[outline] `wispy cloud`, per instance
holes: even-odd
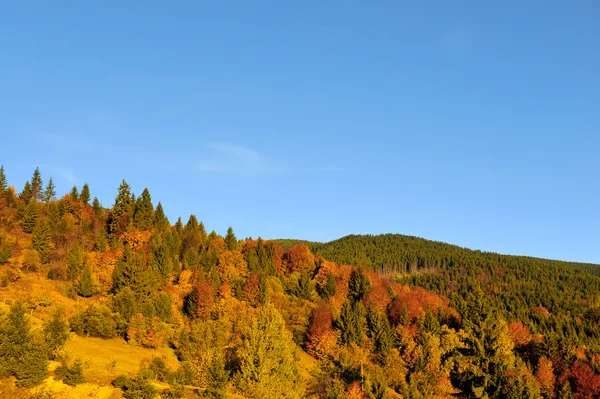
[[[256,150],[237,145],[225,143],[213,143],[208,146],[208,154],[206,158],[196,164],[196,170],[204,172],[226,173],[251,175],[283,172],[284,168],[278,167]]]

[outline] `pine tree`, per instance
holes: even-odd
[[[90,199],[90,191],[89,187],[87,183],[86,182],[83,186],[80,196],[80,200],[82,203],[87,205],[89,203]]]
[[[102,207],[97,197],[94,197],[92,204],[93,211],[95,216],[98,217],[100,217],[102,213]]]
[[[62,311],[56,310],[53,314],[51,319],[44,325],[44,332],[46,345],[53,360],[56,356],[57,352],[62,348],[68,339],[69,327]]]
[[[55,200],[56,193],[55,188],[52,177],[49,178],[49,179],[42,197],[43,202],[47,204]]]
[[[319,294],[320,294],[322,298],[326,299],[331,297],[335,295],[337,291],[337,287],[335,278],[333,274],[329,273],[328,275],[327,273],[327,279],[325,283],[320,287]]]
[[[111,241],[124,232],[128,225],[133,212],[134,202],[130,187],[124,179],[118,189],[118,194],[115,200],[115,203],[111,211],[108,222],[108,230]]]
[[[137,229],[143,230],[147,230],[151,228],[153,223],[154,213],[154,209],[149,191],[146,187],[140,196],[137,200],[135,204],[134,217],[134,222]]]
[[[301,380],[295,359],[295,346],[290,332],[286,329],[284,320],[272,304],[267,304],[260,308],[258,316],[254,318],[250,330],[239,351],[240,366],[239,373],[239,385],[248,397],[253,399],[274,398],[303,398],[303,388],[301,384]]]
[[[23,218],[21,222],[23,232],[28,233],[32,233],[36,225],[37,219],[38,218],[37,205],[34,203],[29,203],[25,208]]]
[[[8,186],[8,184],[3,165],[0,165],[0,196],[2,196],[6,193]]]
[[[78,189],[76,185],[74,185],[71,191],[71,197],[73,200],[74,201],[79,201],[79,194]]]
[[[233,231],[232,227],[229,227],[227,231],[227,236],[226,234],[225,240],[226,246],[228,250],[237,250],[239,246],[238,245],[238,241]]]
[[[28,181],[27,180],[23,189],[19,195],[19,197],[25,204],[29,204],[33,196],[32,186],[30,182]]]
[[[8,317],[0,325],[0,377],[15,376],[17,385],[25,387],[32,387],[42,382],[46,376],[47,361],[46,350],[44,346],[34,341],[28,321],[26,319],[24,306],[20,302],[16,302],[11,308]]]
[[[49,225],[46,219],[41,219],[36,225],[33,231],[32,238],[32,249],[38,252],[42,264],[48,263],[50,258],[51,242],[51,233]]]
[[[163,206],[162,206],[161,202],[158,202],[154,214],[154,221],[153,221],[155,229],[158,231],[163,231],[169,226],[169,222],[164,212]]]
[[[77,358],[71,367],[67,367],[66,373],[64,379],[64,383],[70,386],[75,386],[86,382],[85,378],[83,375],[83,369],[81,361]]]
[[[8,261],[12,255],[12,248],[8,243],[4,242],[3,241],[1,236],[0,239],[0,265],[2,265],[8,262]]]
[[[371,282],[367,276],[366,276],[362,267],[358,267],[352,272],[351,277],[349,283],[349,296],[355,301],[360,301],[365,294],[370,290],[371,286]]]
[[[31,189],[32,197],[31,197],[34,201],[38,201],[41,197],[42,187],[43,184],[40,173],[39,168],[36,168],[33,174],[31,181]]]
[[[145,295],[150,293],[155,283],[154,274],[146,266],[142,255],[135,253],[127,247],[122,256],[117,263],[112,273],[113,287],[113,291],[117,292],[126,287],[131,288],[136,295]]]
[[[78,241],[74,241],[69,248],[66,259],[67,267],[67,278],[71,281],[76,280],[80,273],[82,269],[85,255],[84,254],[80,244]]]
[[[91,267],[86,263],[83,269],[82,275],[77,284],[77,293],[84,298],[88,298],[96,294],[98,290],[96,281],[92,273]]]

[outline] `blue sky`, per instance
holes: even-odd
[[[121,1],[7,2],[0,7],[0,162],[19,191],[37,164],[46,178],[52,175],[61,193],[86,182],[106,207],[112,204],[122,177],[139,193],[148,186],[155,202],[161,200],[172,222],[193,212],[211,229],[223,233],[230,224],[238,236],[289,237],[324,241],[352,233],[405,233],[491,251],[600,263],[600,107],[600,4],[595,1],[365,1],[355,0],[281,1]]]

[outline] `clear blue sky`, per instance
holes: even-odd
[[[0,8],[0,162],[19,191],[37,164],[46,179],[52,174],[61,193],[86,181],[105,206],[111,206],[122,177],[139,193],[147,185],[155,201],[161,200],[172,222],[193,213],[220,234],[231,224],[238,236],[289,237],[326,241],[351,233],[405,233],[491,251],[600,263],[600,6],[597,1],[368,1],[364,0],[264,1],[32,1],[4,2]]]

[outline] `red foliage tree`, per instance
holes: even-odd
[[[286,256],[288,270],[290,273],[295,272],[305,273],[314,271],[316,266],[314,256],[307,245],[303,244],[295,244],[289,251]]]
[[[570,374],[574,383],[575,396],[580,399],[588,399],[597,398],[600,393],[600,376],[595,373],[590,366],[580,361],[576,361],[571,368]]]

